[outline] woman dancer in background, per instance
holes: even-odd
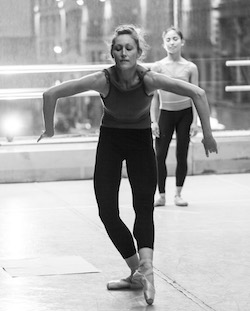
[[[188,168],[187,161],[190,137],[197,134],[197,112],[190,97],[183,96],[162,90],[156,93],[152,102],[151,116],[152,118],[152,129],[153,133],[156,137],[155,146],[157,161],[157,170],[158,188],[160,196],[153,205],[157,206],[164,206],[166,202],[165,190],[167,175],[166,159],[171,141],[175,131],[176,134],[176,157],[177,161],[176,174],[176,190],[174,200],[175,205],[180,206],[187,206],[188,202],[183,199],[181,195]],[[163,46],[167,52],[167,56],[153,65],[152,70],[162,73],[170,77],[175,78],[198,85],[198,70],[196,65],[192,62],[186,60],[181,54],[184,41],[181,31],[172,27],[163,32]]]

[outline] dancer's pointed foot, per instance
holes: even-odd
[[[146,301],[148,305],[152,305],[154,301],[155,296],[154,279],[153,271],[153,267],[151,265],[151,267],[146,269],[144,268],[139,267],[139,268],[133,275],[133,281],[139,282],[142,284],[143,288],[144,296]]]

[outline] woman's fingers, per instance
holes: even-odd
[[[211,153],[213,152],[218,153],[217,144],[213,137],[209,139],[204,139],[203,137],[202,142],[204,146],[205,152],[207,157],[209,156],[209,152]]]
[[[37,142],[38,142],[44,138],[44,134],[43,132],[37,140]]]
[[[43,132],[40,136],[37,141],[38,142],[44,138],[49,138],[53,136],[54,135],[49,135],[45,132]]]
[[[158,124],[154,123],[153,123],[151,127],[152,128],[152,132],[155,137],[159,138],[159,128]]]

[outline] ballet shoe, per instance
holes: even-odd
[[[159,199],[154,202],[154,207],[165,206],[166,204],[166,199],[161,197]]]
[[[143,287],[144,297],[148,305],[152,305],[154,301],[155,293],[155,289],[153,284],[149,281],[147,277],[152,276],[153,278],[153,268],[148,268],[145,273],[141,273],[141,272],[137,270],[133,275],[133,281],[139,282],[141,283]]]
[[[188,206],[188,202],[182,199],[183,198],[179,195],[176,195],[174,199],[174,202],[176,206]]]
[[[107,284],[107,289],[110,290],[115,290],[130,289],[135,290],[144,288],[143,287],[143,285],[139,282],[135,280],[133,280],[132,275],[124,279],[116,280],[109,281]]]

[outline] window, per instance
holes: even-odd
[[[213,111],[217,111],[218,122],[223,125],[226,130],[250,129],[250,92],[225,92],[225,86],[230,85],[249,85],[249,66],[241,67],[226,67],[226,60],[250,60],[250,4],[248,0],[235,1],[231,0],[224,1],[192,0],[181,0],[177,1],[169,0],[115,0],[87,0],[83,1],[71,0],[52,1],[38,0],[1,0],[0,21],[0,78],[2,87],[0,101],[0,110],[1,122],[10,115],[16,113],[22,122],[23,126],[19,133],[19,137],[40,135],[42,128],[41,98],[25,99],[18,98],[10,99],[13,88],[20,89],[44,89],[54,84],[87,72],[47,72],[31,74],[27,73],[13,75],[3,74],[5,66],[30,65],[75,65],[106,64],[110,63],[108,43],[115,27],[122,23],[133,23],[142,27],[147,32],[147,41],[151,47],[145,61],[149,63],[158,60],[166,55],[162,45],[161,33],[175,22],[182,31],[186,40],[185,51],[185,57],[190,59],[198,65],[201,82],[201,86],[206,89]],[[57,109],[57,127],[58,133],[67,134],[90,135],[97,133],[102,111],[101,103],[98,96],[91,96],[71,98],[62,100]],[[4,129],[0,128],[0,135],[4,140],[5,135]],[[178,12],[175,12],[174,2],[178,4]],[[238,118],[231,117],[236,111],[239,116]]]

